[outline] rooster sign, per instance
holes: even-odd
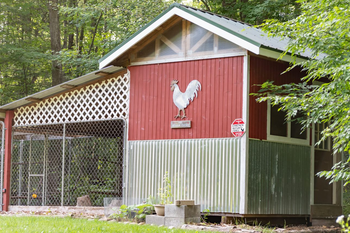
[[[181,92],[177,84],[178,82],[177,80],[173,80],[171,83],[171,91],[173,91],[173,101],[177,108],[178,106],[178,114],[173,118],[179,118],[183,119],[186,118],[185,109],[190,103],[191,100],[193,102],[194,97],[198,97],[197,91],[202,89],[201,88],[201,83],[197,80],[192,80],[187,87],[185,93]],[[180,114],[182,109],[183,113],[182,117]]]

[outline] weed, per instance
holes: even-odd
[[[159,190],[158,194],[160,198],[160,204],[163,205],[168,204],[172,204],[172,202],[171,200],[173,196],[172,193],[172,188],[170,179],[168,173],[168,171],[166,171],[164,176],[163,178],[164,188],[159,188]]]

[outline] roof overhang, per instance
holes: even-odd
[[[7,110],[13,110],[20,107],[37,102],[44,99],[54,96],[61,93],[67,92],[74,88],[85,85],[89,83],[92,83],[97,80],[106,75],[115,73],[124,69],[126,69],[122,67],[111,66],[98,70],[97,70],[87,74],[71,80],[52,87],[36,93],[25,97],[7,104],[0,107],[0,112],[2,113]],[[2,117],[1,113],[0,115],[0,119]]]

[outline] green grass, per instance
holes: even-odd
[[[34,232],[47,233],[52,232],[72,232],[76,233],[81,232],[136,232],[151,232],[160,233],[169,232],[173,233],[192,232],[197,232],[195,231],[184,230],[178,229],[171,229],[164,227],[152,226],[148,225],[126,224],[122,222],[107,222],[95,220],[89,221],[86,219],[73,219],[69,217],[64,218],[54,217],[29,216],[24,217],[24,216],[19,217],[13,216],[0,216],[0,232],[23,232],[27,233]]]

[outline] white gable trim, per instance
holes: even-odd
[[[181,17],[215,34],[235,44],[256,54],[259,54],[259,46],[254,45],[250,43],[245,40],[238,37],[226,31],[211,24],[192,15],[180,9],[176,8],[176,14]]]
[[[159,27],[174,15],[177,15],[189,21],[202,27],[233,43],[256,54],[260,54],[260,50],[259,46],[253,44],[232,34],[209,23],[180,9],[175,7],[168,12],[145,29],[133,38],[120,48],[107,57],[107,58],[100,62],[99,67],[100,69],[106,66],[115,59],[128,50],[134,45],[140,41],[148,35],[157,28]]]
[[[157,28],[159,27],[165,22],[173,16],[175,15],[175,14],[174,10],[177,8],[174,8],[168,12],[163,16],[148,27],[136,36],[133,38],[120,48],[114,52],[99,64],[100,69],[106,66],[111,62],[129,49],[135,44],[137,43],[148,35]]]

